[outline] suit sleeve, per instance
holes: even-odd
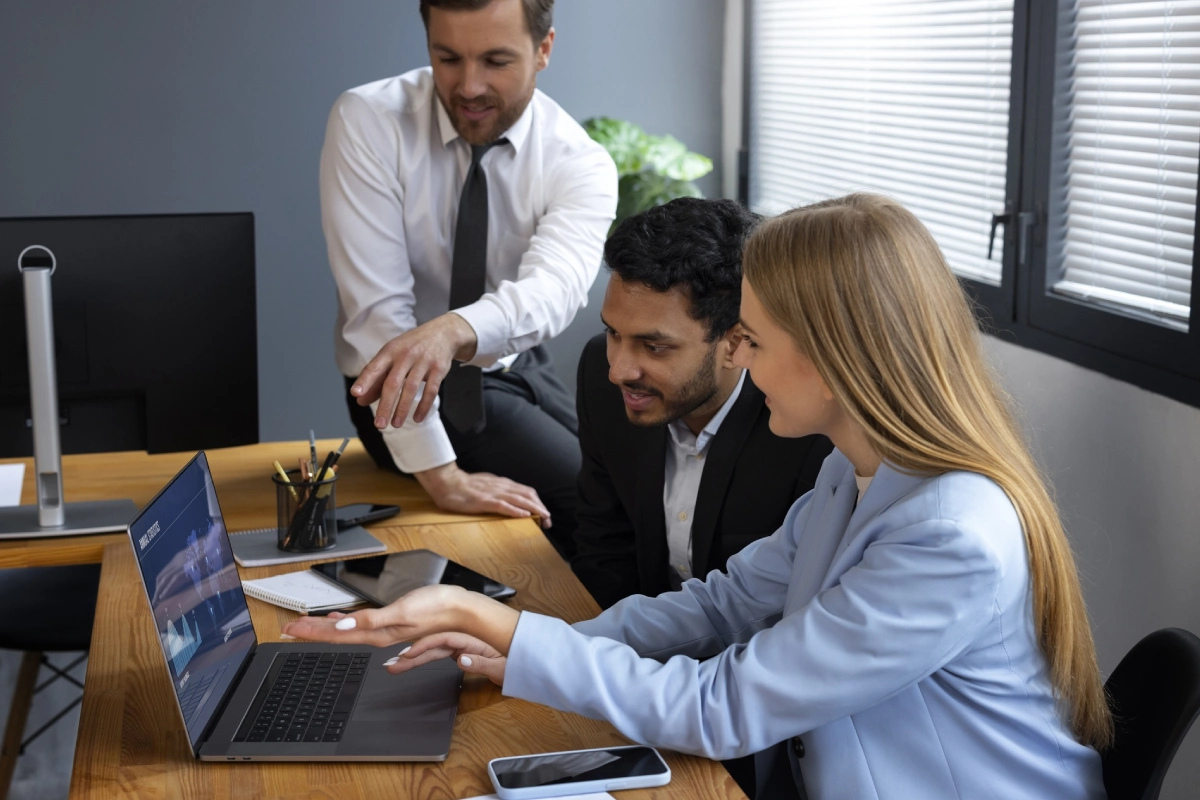
[[[694,609],[674,620],[669,612],[641,621],[628,620],[625,642],[585,633],[594,630],[585,623],[574,629],[555,619],[523,612],[510,649],[503,693],[610,722],[630,739],[716,759],[739,757],[883,702],[933,673],[971,646],[994,612],[1003,567],[985,543],[991,531],[967,533],[954,521],[931,520],[888,532],[865,549],[862,560],[805,606],[705,662],[679,654],[664,661],[642,656],[642,631],[671,638],[670,623],[696,634],[703,633],[700,616],[713,613],[711,632],[718,635],[738,602],[753,604],[759,595],[778,596],[775,586],[741,581],[755,576],[734,558],[727,583],[718,580],[718,592],[694,595]],[[794,541],[805,534],[802,525],[746,548],[757,570],[769,570],[765,557],[782,559],[788,550],[778,539]],[[620,604],[597,622],[621,609]]]
[[[589,343],[584,349],[578,368],[576,400],[581,454],[581,469],[578,477],[576,546],[577,551],[570,564],[576,575],[602,608],[608,608],[622,598],[639,592],[639,581],[634,527],[613,485],[597,438],[604,433],[595,429],[588,402],[595,398],[588,394],[595,391],[588,379],[590,352],[594,346]]]

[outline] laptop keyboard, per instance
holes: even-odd
[[[235,742],[340,742],[365,674],[371,653],[296,653],[277,653],[270,670],[234,739]]]

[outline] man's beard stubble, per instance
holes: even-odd
[[[639,417],[629,413],[627,408],[627,417],[632,424],[641,427],[656,427],[669,424],[689,414],[708,402],[716,395],[718,388],[715,373],[715,359],[717,347],[715,343],[708,351],[701,365],[673,397],[666,397],[660,390],[637,383],[625,383],[621,385],[631,390],[654,394],[663,400],[664,410],[660,416],[653,418]]]
[[[497,95],[490,93],[473,101],[495,108],[497,112],[494,122],[485,128],[480,128],[459,117],[458,104],[464,99],[455,95],[450,102],[439,94],[439,98],[445,108],[455,130],[463,140],[473,145],[482,145],[494,142],[513,126],[524,112],[532,98],[536,85],[533,85],[522,99],[514,105],[508,105]]]

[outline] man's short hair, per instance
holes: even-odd
[[[527,28],[536,47],[546,37],[553,25],[553,10],[554,0],[522,0]],[[479,10],[490,4],[494,0],[420,0],[420,13],[428,33],[430,7],[448,10]]]
[[[707,326],[707,342],[714,341],[735,326],[739,320],[743,245],[761,218],[734,201],[680,198],[625,219],[607,240],[604,250],[605,265],[624,281],[641,283],[660,293],[678,287],[690,300],[689,316]]]

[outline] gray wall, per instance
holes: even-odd
[[[325,437],[351,432],[331,348],[336,299],[320,229],[316,169],[327,113],[339,91],[428,63],[416,0],[361,0],[350,4],[317,0],[216,0],[187,4],[140,0],[99,3],[64,0],[6,0],[0,6],[0,216],[249,211],[256,213],[260,432],[262,440],[300,439],[313,426]],[[558,44],[539,85],[578,118],[601,114],[631,119],[655,133],[671,133],[716,159],[720,142],[720,66],[724,0],[562,0],[557,11]],[[601,278],[574,327],[553,346],[562,376],[570,383],[581,342],[600,329],[596,311],[605,281]],[[701,184],[710,195],[719,191],[715,176]]]
[[[1200,411],[1058,359],[988,338],[989,350],[1004,382],[1021,411],[1027,434],[1055,489],[1077,559],[1095,635],[1102,672],[1107,676],[1138,639],[1162,627],[1182,627],[1200,635],[1200,493],[1196,487],[1200,468]],[[1200,726],[1194,728],[1173,762],[1162,796],[1163,800],[1194,799],[1200,784]]]

